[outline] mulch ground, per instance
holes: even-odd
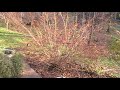
[[[66,59],[57,60],[53,60],[45,61],[35,60],[32,58],[33,59],[29,58],[26,58],[26,60],[30,66],[32,68],[43,78],[54,78],[58,77],[73,78],[113,78],[107,75],[99,75],[94,72],[91,72],[86,70],[79,65],[78,65],[75,63]]]

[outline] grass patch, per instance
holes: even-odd
[[[111,53],[111,58],[113,59],[120,64],[120,39],[115,37],[112,37],[111,42],[110,40],[108,47],[109,45],[109,49]]]
[[[96,63],[97,67],[96,70],[98,74],[109,74],[111,76],[115,76],[113,75],[118,74],[120,73],[116,71],[120,70],[120,68],[117,62],[113,59],[109,57],[100,57],[99,59],[98,57],[97,64]]]
[[[23,34],[13,31],[5,29],[7,28],[0,27],[0,34],[4,35],[5,34],[10,34],[17,35],[21,35]]]
[[[120,77],[120,38],[114,34],[113,33],[111,39],[108,43],[108,47],[111,54],[110,55],[108,58],[104,58],[100,59],[100,60],[102,64],[103,65],[108,67],[106,67],[108,70],[108,72],[110,68],[110,72],[111,76]],[[104,71],[106,71],[105,69]]]
[[[20,35],[22,35],[22,34],[9,30],[8,30],[5,28],[0,27],[0,48],[12,47],[16,47],[21,45],[21,43],[28,40],[28,38],[26,38]]]

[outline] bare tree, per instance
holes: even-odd
[[[73,48],[78,46],[81,44],[85,44],[90,45],[92,38],[93,33],[97,31],[101,31],[106,23],[107,23],[111,14],[112,13],[106,12],[108,13],[104,12],[42,12],[42,15],[41,12],[3,12],[2,14],[4,17],[6,21],[6,25],[8,29],[9,23],[15,24],[16,28],[15,30],[18,30],[24,34],[28,34],[33,40],[35,45],[36,44],[39,46],[44,46],[45,44],[56,45],[59,43],[60,44],[64,44],[72,46]],[[22,22],[24,23],[21,23]]]

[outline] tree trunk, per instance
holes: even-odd
[[[91,41],[92,35],[92,30],[93,32],[92,27],[91,25],[89,29],[90,31],[88,42],[88,44],[89,46]]]

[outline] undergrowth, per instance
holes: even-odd
[[[2,52],[0,55],[0,77],[5,78],[13,78],[20,77],[21,71],[22,73],[22,66],[23,68],[22,63],[23,58],[21,54],[17,53],[11,58],[9,58],[6,54],[5,56]]]

